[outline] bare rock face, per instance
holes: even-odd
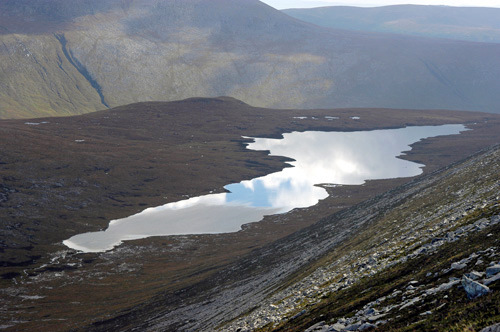
[[[463,276],[462,280],[462,284],[466,292],[469,299],[473,299],[489,293],[490,291],[489,287],[488,287],[465,276]]]

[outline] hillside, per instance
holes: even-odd
[[[499,328],[500,316],[498,305],[500,298],[500,198],[497,191],[498,177],[495,171],[500,164],[500,148],[496,146],[459,163],[454,164],[430,175],[386,193],[352,208],[324,219],[292,239],[277,246],[282,253],[300,247],[301,253],[290,254],[289,264],[298,257],[306,262],[293,276],[280,281],[280,265],[268,269],[267,274],[258,278],[265,285],[246,293],[242,284],[236,287],[246,299],[257,306],[223,327],[220,331],[332,331],[336,332],[353,331],[494,331]],[[341,222],[350,225],[350,235],[337,234]],[[215,305],[207,304],[197,306],[201,312]],[[152,320],[161,327],[161,318]],[[497,328],[488,330],[489,325]]]
[[[159,294],[146,303],[88,327],[93,331],[106,331],[112,328],[121,330],[170,331],[332,331],[336,332],[369,330],[376,331],[478,331],[499,321],[498,303],[500,295],[499,237],[500,205],[497,189],[500,148],[496,146],[354,206],[326,217],[309,227],[253,252],[209,278],[174,294]],[[462,284],[465,275],[489,286],[487,294],[474,299],[469,298]]]
[[[341,6],[324,7],[307,9],[287,9],[282,11],[295,18],[321,26],[337,29],[393,33],[427,37],[434,37],[479,42],[500,43],[500,8],[495,8],[436,6],[406,5],[387,6],[368,8]]]
[[[500,116],[493,114],[436,110],[360,109],[288,110],[255,108],[230,97],[212,98],[197,98],[165,103],[157,102],[139,103],[78,116],[24,120],[0,120],[0,140],[3,144],[0,168],[2,182],[0,186],[1,252],[0,297],[3,304],[0,325],[11,326],[11,330],[39,330],[62,331],[89,326],[130,312],[119,324],[149,322],[158,308],[176,308],[182,311],[188,303],[195,302],[221,280],[220,275],[250,277],[268,265],[262,261],[246,265],[258,253],[265,252],[279,260],[280,255],[274,255],[274,243],[311,226],[320,220],[412,180],[408,178],[369,181],[362,186],[345,186],[328,188],[330,197],[307,209],[296,209],[286,214],[266,217],[262,222],[246,225],[241,232],[225,234],[158,237],[126,242],[110,252],[81,254],[65,247],[61,242],[73,235],[106,228],[110,221],[128,216],[150,207],[223,190],[224,185],[270,173],[283,168],[285,159],[245,149],[243,136],[278,137],[287,132],[312,130],[345,131],[396,128],[412,125],[435,125],[447,123],[464,123],[471,129],[457,136],[434,137],[417,143],[401,158],[425,164],[424,173],[429,174],[499,141]],[[249,267],[253,271],[229,273],[235,264]],[[147,312],[134,322],[133,316],[142,308]],[[283,269],[283,278],[296,270]],[[107,321],[101,329],[110,329]],[[301,239],[302,232],[292,236]],[[236,308],[246,309],[246,304]]]
[[[3,1],[0,6],[0,118],[13,118],[79,114],[141,101],[166,101],[198,96],[211,97],[225,95],[234,97],[256,106],[279,108],[375,107],[434,109],[462,109],[491,112],[500,112],[500,97],[497,92],[500,87],[499,45],[403,37],[384,34],[353,32],[321,28],[292,18],[256,0],[235,1],[223,0],[134,0],[76,1],[71,7],[65,1],[49,0],[30,1]]]

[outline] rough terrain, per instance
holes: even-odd
[[[261,327],[265,330],[302,331],[355,331],[378,327],[380,331],[452,330],[461,331],[469,327],[474,330],[497,323],[500,318],[498,307],[500,284],[499,250],[500,206],[499,185],[500,147],[497,146],[396,188],[376,197],[327,217],[309,227],[254,252],[203,282],[178,292],[176,297],[158,296],[149,302],[109,321],[94,325],[96,330],[115,328],[129,330],[139,327],[146,330],[194,330],[251,331]],[[477,290],[470,291],[471,278],[478,283]]]
[[[412,180],[407,178],[367,182],[364,186],[328,187],[330,197],[313,207],[266,218],[262,222],[246,225],[241,232],[208,236],[159,237],[127,242],[111,252],[99,254],[79,254],[63,246],[61,241],[75,234],[102,229],[112,220],[127,216],[149,207],[221,190],[224,185],[265,174],[283,168],[285,159],[245,149],[243,136],[279,137],[282,133],[297,130],[364,130],[412,125],[434,125],[446,123],[462,123],[473,129],[456,136],[437,137],[416,143],[402,158],[425,164],[424,172],[429,173],[499,141],[499,116],[492,114],[466,112],[377,109],[285,110],[255,108],[230,98],[203,99],[197,98],[177,102],[136,104],[76,117],[2,121],[0,128],[2,151],[0,170],[2,178],[0,217],[2,221],[1,251],[2,325],[13,325],[13,329],[65,330],[80,327],[133,311],[158,297],[175,307],[182,301],[194,301],[199,287],[206,288],[213,284],[212,275],[265,246],[313,224],[321,219]],[[261,270],[254,268],[248,276]]]

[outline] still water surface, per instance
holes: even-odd
[[[424,126],[382,130],[347,132],[296,132],[284,134],[282,139],[256,138],[246,148],[254,150],[269,150],[271,155],[284,156],[294,159],[291,166],[281,171],[250,180],[224,186],[229,192],[196,197],[148,209],[127,218],[111,221],[107,230],[76,235],[63,242],[68,247],[86,252],[99,252],[112,249],[123,241],[154,236],[227,233],[239,231],[243,224],[260,221],[265,215],[284,213],[296,208],[310,207],[328,196],[327,191],[316,185],[323,184],[350,185],[361,185],[367,180],[417,176],[422,172],[423,165],[397,158],[402,152],[411,150],[410,145],[422,139],[436,136],[457,134],[467,129],[462,125],[444,125],[442,126]]]

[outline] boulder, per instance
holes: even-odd
[[[454,262],[453,264],[452,262],[451,269],[454,270],[459,270],[463,269],[467,267],[467,264],[459,262]]]
[[[473,299],[481,296],[486,294],[491,291],[488,287],[482,284],[471,279],[464,275],[462,279],[462,284],[466,292],[469,299]]]
[[[345,325],[344,325],[340,323],[337,323],[330,326],[330,330],[332,331],[339,332],[344,330],[345,329]]]
[[[304,332],[319,332],[326,331],[328,330],[328,326],[326,326],[324,321],[317,323],[305,330]],[[326,329],[324,328],[326,327]]]
[[[490,277],[499,273],[500,273],[500,264],[494,264],[496,265],[489,266],[486,270],[486,277]]]
[[[369,323],[365,323],[361,325],[358,329],[358,331],[363,331],[371,329],[377,327],[374,325]]]
[[[488,285],[492,283],[496,282],[500,280],[500,273],[497,274],[489,278],[483,280],[482,282],[484,285]]]
[[[440,285],[437,287],[426,290],[426,294],[429,295],[431,295],[440,292],[449,290],[451,288],[456,285],[461,281],[458,280],[451,280],[447,283],[444,283]]]
[[[345,331],[358,331],[358,330],[362,325],[362,324],[358,322],[359,323],[352,324],[344,328]]]
[[[477,280],[483,277],[484,273],[475,271],[471,271],[473,272],[467,273],[464,275],[473,280]]]
[[[368,321],[373,322],[375,322],[386,316],[386,314],[378,314],[380,315],[376,315],[368,317]]]
[[[500,332],[500,323],[497,323],[497,324],[487,327],[481,330],[480,332]]]

